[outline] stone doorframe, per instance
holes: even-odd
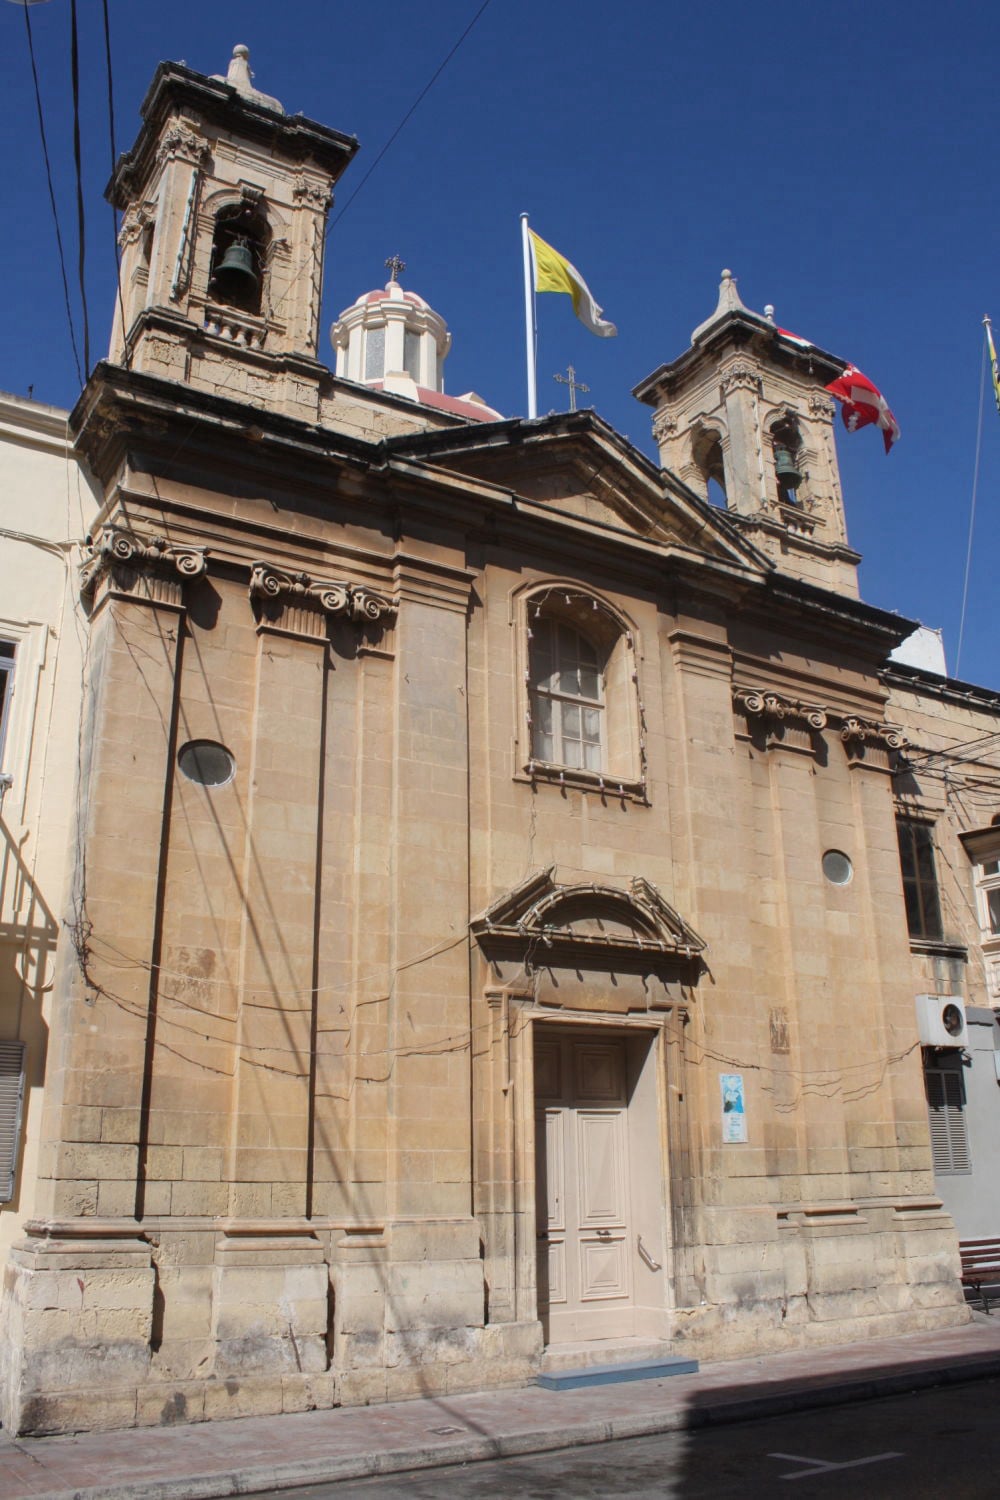
[[[683,1150],[687,1125],[667,1087],[666,1040],[676,1043],[677,1068],[683,1069],[683,1031],[695,1003],[705,944],[649,882],[635,878],[626,889],[604,885],[560,885],[554,868],[537,874],[493,904],[470,924],[482,959],[486,1019],[474,1077],[475,1178],[476,1214],[482,1228],[488,1322],[538,1324],[536,1256],[534,1040],[537,1024],[604,1029],[621,1036],[649,1039],[642,1084],[655,1095],[656,1136],[662,1169],[661,1240],[651,1255],[664,1266],[663,1337],[672,1300],[669,1142]]]

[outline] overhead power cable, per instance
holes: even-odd
[[[25,5],[24,14],[27,40],[34,90],[39,129],[46,174],[48,191],[55,233],[70,339],[79,382],[83,384],[83,376],[69,291],[64,249],[53,183],[37,67],[34,50],[29,7]]]
[[[71,77],[73,112],[73,138],[78,228],[78,269],[81,303],[83,332],[84,378],[90,375],[90,359],[89,318],[88,312],[85,275],[85,209],[83,185],[80,120],[79,55],[78,33],[77,0],[71,0]]]
[[[113,180],[118,155],[116,140],[113,73],[108,0],[102,0],[104,37],[111,174]],[[113,232],[113,251],[115,259],[117,295],[122,333],[123,358],[127,369],[130,365],[130,353],[127,337],[128,331],[125,326],[125,312],[121,278],[121,254],[118,239],[118,213],[112,198],[111,209]]]
[[[960,667],[966,621],[969,585],[973,556],[973,540],[981,455],[987,360],[987,345],[985,336],[983,342],[982,367],[974,469],[967,548],[955,669],[956,679],[960,674]]]
[[[492,0],[484,0],[478,10],[394,130],[378,153],[370,166],[338,213],[328,225],[327,234],[339,222],[378,166],[430,90],[478,22]]]

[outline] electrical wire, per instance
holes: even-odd
[[[481,6],[402,119],[389,137],[360,181],[337,215],[330,222],[326,231],[327,235],[342,218],[365,185],[421,103],[476,25],[492,0],[483,0]]]
[[[102,0],[104,41],[111,175],[113,181],[118,156],[116,138],[112,57],[108,0]],[[122,332],[123,357],[126,370],[131,367],[131,352],[126,337],[124,300],[121,279],[121,254],[118,237],[119,229],[117,208],[112,198],[111,209],[113,229],[113,251],[115,259],[117,295]]]
[[[974,471],[966,561],[958,641],[956,654],[955,673],[956,679],[960,674],[960,665],[966,620],[968,594],[973,552],[973,538],[981,455],[987,359],[987,343],[984,335]]]
[[[64,249],[54,189],[34,47],[30,16],[30,7],[25,6],[23,11],[34,90],[39,130],[45,166],[49,198],[53,220],[71,345],[79,383],[83,384],[83,376],[69,291]]]
[[[79,54],[77,10],[77,0],[71,0],[71,79],[73,110],[73,142],[78,224],[78,270],[82,315],[84,379],[90,374],[90,358],[89,318],[86,291],[85,268],[86,245],[84,192],[83,188],[80,119]]]

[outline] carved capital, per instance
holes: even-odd
[[[146,227],[153,222],[155,214],[155,205],[146,203],[130,205],[124,214],[118,236],[119,246],[123,249],[137,241]]]
[[[835,403],[832,397],[820,391],[812,391],[808,397],[808,407],[810,415],[815,420],[833,423],[835,412]]]
[[[814,750],[813,737],[825,729],[829,721],[829,712],[824,706],[790,699],[775,691],[739,688],[734,691],[733,698],[735,710],[747,720],[748,732],[755,723],[757,733],[762,734],[766,749],[782,744],[787,748]]]
[[[679,424],[676,416],[666,411],[660,411],[654,417],[652,423],[652,434],[657,444],[662,445],[677,433]]]
[[[181,604],[181,586],[185,580],[200,576],[206,569],[206,548],[179,546],[162,537],[140,535],[116,525],[110,525],[103,530],[92,544],[81,568],[80,591],[85,598],[92,598],[100,585],[106,585],[106,591],[128,597],[143,597],[150,602],[177,605]]]
[[[332,189],[326,184],[316,183],[311,181],[300,173],[295,179],[292,188],[292,196],[297,202],[304,203],[323,213],[327,212],[333,201]]]
[[[195,131],[178,121],[174,121],[167,127],[161,138],[157,149],[156,160],[159,166],[170,160],[177,159],[185,161],[196,167],[202,166],[210,154],[209,144]]]
[[[762,382],[760,374],[753,366],[743,363],[736,363],[723,373],[721,384],[724,397],[740,389],[749,390],[757,394],[761,392]]]
[[[324,632],[326,619],[345,618],[357,623],[368,624],[383,623],[396,609],[390,600],[363,586],[344,581],[319,581],[304,573],[292,574],[265,562],[257,562],[252,567],[249,588],[250,599],[261,606],[261,623],[290,633],[316,636]]]
[[[884,753],[903,750],[907,747],[908,741],[901,727],[882,722],[865,719],[857,716],[848,716],[843,719],[840,735],[849,753],[858,756],[868,747]]]

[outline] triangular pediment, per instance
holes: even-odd
[[[759,574],[771,570],[772,564],[732,525],[726,513],[702,500],[673,475],[661,470],[592,412],[580,412],[531,422],[506,422],[391,439],[386,446],[394,454],[417,457],[423,465],[502,487],[534,508],[541,506],[572,521],[592,525],[596,530],[629,534],[661,548],[687,552]]]
[[[589,954],[620,958],[624,953],[645,963],[666,959],[693,961],[705,950],[705,942],[662,896],[653,883],[634,877],[627,889],[595,883],[560,884],[555,877],[555,866],[531,877],[493,903],[471,923],[472,931],[485,951],[521,952],[537,965]]]

